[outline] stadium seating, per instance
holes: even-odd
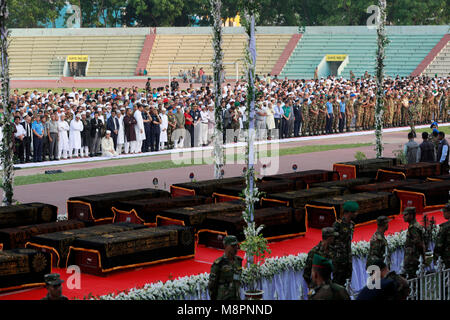
[[[47,36],[25,37],[15,37],[11,38],[9,50],[10,60],[10,74],[12,78],[29,78],[58,77],[62,76],[65,58],[69,55],[89,55],[89,62],[86,76],[90,77],[133,76],[142,48],[144,42],[145,36],[133,36]]]
[[[444,48],[436,57],[433,61],[424,72],[423,74],[425,75],[434,77],[437,73],[438,77],[441,77],[448,76],[450,73],[450,42],[448,42],[446,46]]]
[[[150,76],[157,78],[168,78],[168,64],[172,62],[175,63],[205,63],[205,65],[195,65],[197,72],[201,66],[203,67],[207,75],[212,75],[212,69],[210,63],[213,57],[212,36],[207,34],[201,35],[157,35],[149,60],[147,67]],[[292,35],[288,34],[274,35],[257,34],[256,38],[257,50],[258,53],[256,67],[256,74],[265,74],[270,73]],[[222,44],[224,55],[224,63],[230,63],[239,62],[239,75],[242,75],[244,68],[244,54],[246,43],[246,35],[242,34],[224,34]],[[173,65],[171,73],[172,76],[178,76],[179,71],[191,69],[194,65],[185,64],[181,65]],[[226,77],[230,79],[235,77],[235,65],[224,65],[226,73]]]

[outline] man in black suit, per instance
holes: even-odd
[[[302,121],[302,117],[300,105],[298,100],[297,98],[293,106],[294,120],[294,137],[299,137],[300,135],[300,128]]]
[[[20,117],[15,115],[14,119],[14,123],[16,128],[14,136],[15,138],[15,155],[20,163],[24,163],[24,138],[26,133],[24,128],[23,127],[20,123]]]
[[[114,145],[114,149],[118,148],[117,147],[117,141],[119,126],[119,122],[116,116],[116,110],[114,109],[112,109],[111,114],[107,121],[107,125],[106,126],[107,130],[111,131],[111,138],[113,139]]]
[[[33,136],[32,130],[31,117],[29,114],[25,116],[25,121],[21,123],[23,127],[25,130],[25,135],[23,139],[23,144],[25,152],[25,162],[31,162],[31,152],[32,134]]]
[[[102,133],[103,123],[101,119],[99,119],[99,114],[97,110],[94,114],[94,118],[92,119],[91,120],[91,155],[89,156],[96,156],[99,152],[100,142],[102,137]]]

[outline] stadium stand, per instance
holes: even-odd
[[[88,68],[85,76],[89,77],[133,76],[135,72],[137,63],[141,53],[145,37],[140,35],[118,36],[89,36],[58,36],[12,37],[9,48],[10,60],[10,74],[12,78],[34,78],[59,77],[63,75],[63,69],[66,56],[71,55],[88,55],[89,59]]]
[[[424,75],[425,75],[434,77],[437,73],[438,77],[444,77],[450,75],[450,34],[447,34],[445,38],[446,42],[447,42],[443,49],[436,56],[432,62],[428,66],[424,71]]]

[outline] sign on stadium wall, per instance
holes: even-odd
[[[347,55],[326,55],[326,61],[344,61],[347,57]]]
[[[70,55],[68,56],[67,57],[67,62],[88,62],[88,55]]]

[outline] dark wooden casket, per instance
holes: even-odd
[[[51,255],[47,253],[32,249],[27,249],[22,248],[16,249],[0,251],[0,291],[15,290],[27,287],[44,285],[44,276],[52,271]]]
[[[296,185],[294,181],[290,180],[275,180],[271,181],[264,181],[256,182],[256,186],[259,192],[261,192],[269,194],[277,192],[284,192],[289,191],[296,190]],[[246,187],[245,183],[240,185],[236,185],[223,187],[218,189],[217,194],[228,195],[238,197],[242,195],[243,191]]]
[[[398,165],[387,168],[382,168],[378,170],[376,180],[380,182],[381,181],[391,181],[391,179],[396,180],[402,179],[415,178],[421,178],[425,179],[432,176],[437,176],[441,174],[441,167],[440,163],[419,162],[411,164]]]
[[[122,201],[159,198],[169,198],[170,194],[169,192],[162,190],[148,188],[146,189],[128,190],[117,192],[98,194],[82,196],[72,197],[68,199],[67,204],[68,215],[69,219],[77,219],[92,224],[103,223],[107,222],[108,223],[112,222],[113,216],[112,207],[116,205],[117,202]]]
[[[428,177],[427,180],[428,181],[437,181],[450,180],[450,174],[446,174],[446,176],[444,173],[444,175]]]
[[[254,214],[254,219],[257,226],[264,225],[262,233],[265,238],[284,236],[292,234],[298,234],[306,232],[306,226],[304,218],[304,210],[298,210],[287,207],[272,207],[270,208],[255,209]],[[241,212],[226,212],[225,213],[208,215],[205,221],[205,227],[209,230],[213,230],[225,232],[229,235],[235,235],[239,241],[243,241],[245,238],[243,231],[246,225]],[[216,245],[209,243],[206,244],[209,245],[216,246]]]
[[[230,178],[216,179],[200,181],[192,182],[180,183],[174,184],[170,186],[170,190],[172,197],[185,196],[190,196],[197,195],[209,197],[221,187],[230,185],[243,184],[245,183],[245,177],[232,177]]]
[[[29,241],[32,236],[49,233],[84,228],[85,224],[81,221],[75,220],[66,220],[68,221],[63,221],[40,224],[37,224],[12,228],[0,229],[0,242],[3,243],[4,249],[24,248],[27,241]]]
[[[331,181],[335,180],[339,180],[339,175],[336,171],[320,170],[308,170],[304,171],[289,173],[268,176],[264,176],[262,179],[263,181],[282,180],[291,180],[295,181],[296,185],[296,189],[305,189],[310,184]]]
[[[357,178],[353,179],[349,179],[333,181],[318,183],[311,184],[309,187],[312,188],[318,187],[331,188],[339,187],[344,188],[346,189],[345,193],[350,193],[352,188],[356,186],[369,184],[369,183],[373,182],[373,178]]]
[[[112,271],[128,268],[144,266],[158,262],[190,258],[194,256],[195,244],[193,229],[191,227],[175,226],[164,226],[166,227],[149,228],[127,231],[111,234],[104,234],[76,240],[70,250],[68,261],[68,265],[74,264],[79,266],[82,272],[99,275]]]
[[[351,187],[351,191],[354,193],[369,192],[393,192],[393,190],[397,188],[402,186],[418,184],[423,182],[423,180],[415,179],[408,179],[404,180],[399,180],[380,182],[372,183],[363,185],[359,185]]]
[[[304,190],[289,191],[289,192],[271,194],[266,198],[262,198],[262,206],[279,206],[282,204],[294,208],[304,208],[308,201],[315,199],[324,198],[332,196],[342,195],[346,189],[338,187],[334,188],[328,188],[318,187]]]
[[[114,222],[148,223],[156,223],[156,217],[158,213],[164,210],[190,206],[195,206],[205,204],[212,203],[212,198],[200,196],[182,196],[184,197],[167,198],[147,199],[139,200],[121,201],[117,203],[114,208],[118,209],[115,213]],[[129,216],[131,210],[135,210],[138,218],[134,221],[130,220],[133,218]],[[120,211],[125,211],[125,213],[121,213]],[[129,217],[130,221],[126,221]]]
[[[426,207],[443,205],[449,202],[450,180],[445,180],[441,181],[433,181],[425,182],[418,184],[399,186],[395,192],[402,202],[402,212],[407,206],[412,206],[416,207],[416,214],[417,212],[421,213]],[[418,202],[414,201],[416,198]],[[413,201],[410,203],[407,201]]]
[[[227,212],[240,211],[242,212],[245,208],[245,202],[238,200],[233,201],[216,203],[217,204],[208,204],[190,207],[186,207],[166,210],[160,212],[160,216],[167,218],[181,221],[187,226],[193,226],[199,228],[204,222],[208,214],[210,215],[215,214],[221,214]]]
[[[57,207],[53,205],[34,202],[36,203],[30,203],[0,207],[0,228],[8,228],[20,226],[27,225],[52,222],[56,221],[57,217]]]
[[[101,225],[78,229],[39,235],[31,237],[30,241],[26,245],[27,248],[35,248],[52,254],[54,258],[55,266],[65,267],[67,256],[69,251],[69,247],[72,246],[75,240],[95,236],[139,229],[146,228],[146,226],[138,224],[122,223],[116,223],[114,224],[109,224]]]
[[[392,193],[382,192],[372,192],[370,193],[365,193],[349,194],[341,196],[330,197],[322,199],[311,200],[306,206],[308,221],[308,225],[313,228],[318,228],[331,227],[335,220],[342,218],[344,203],[348,201],[354,201],[358,203],[359,207],[358,214],[354,221],[357,224],[361,224],[375,220],[379,216],[383,215],[388,216],[398,213],[398,208],[390,208],[391,199],[394,195]]]
[[[358,160],[346,162],[335,163],[333,166],[333,170],[339,172],[341,180],[353,179],[362,177],[375,178],[377,173],[378,169],[383,168],[388,168],[397,165],[397,158],[378,158],[380,159],[373,158],[375,159]]]

